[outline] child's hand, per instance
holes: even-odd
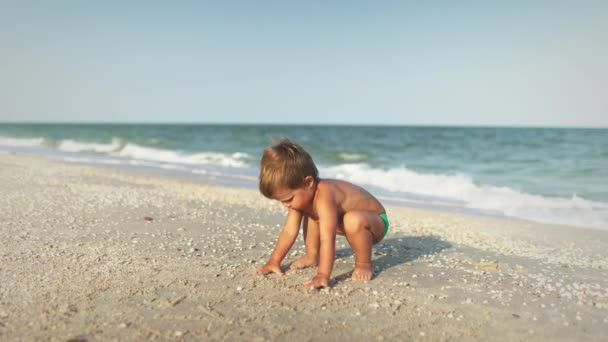
[[[256,273],[258,274],[265,275],[271,273],[276,273],[280,275],[282,275],[285,273],[281,270],[280,265],[273,263],[270,262],[266,264],[257,268]]]
[[[303,284],[307,287],[322,288],[329,287],[329,277],[327,276],[317,274],[314,278],[309,281]]]

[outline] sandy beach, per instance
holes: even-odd
[[[605,340],[608,329],[608,232],[597,230],[409,207],[387,207],[391,228],[387,237],[374,248],[375,278],[370,282],[354,282],[349,279],[355,261],[344,237],[338,237],[332,288],[317,291],[301,285],[315,273],[314,269],[287,272],[284,276],[257,276],[254,269],[268,259],[283,221],[284,210],[279,203],[267,200],[254,190],[224,187],[173,177],[147,174],[136,171],[67,164],[40,157],[0,153],[0,341],[210,340],[279,341],[540,340]],[[284,267],[304,252],[301,237],[283,263]]]

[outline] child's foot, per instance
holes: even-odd
[[[353,280],[360,281],[366,281],[371,280],[373,274],[372,267],[371,263],[359,263],[355,262],[355,268],[352,275],[351,279]]]
[[[300,258],[296,260],[290,265],[290,269],[301,269],[310,267],[317,266],[318,262],[317,257],[313,256],[305,255]]]

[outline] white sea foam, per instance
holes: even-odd
[[[0,146],[17,147],[28,147],[43,146],[44,138],[19,138],[0,136]]]
[[[124,164],[124,162],[118,159],[112,158],[97,158],[77,157],[63,157],[62,160],[67,162],[78,163],[92,164],[115,165],[119,165]]]
[[[245,153],[222,153],[216,152],[194,153],[193,154],[183,153],[171,150],[151,148],[129,143],[124,146],[120,151],[112,152],[111,155],[133,158],[137,160],[158,161],[156,162],[187,164],[210,164],[231,167],[246,167],[250,156]]]
[[[111,144],[107,144],[84,142],[78,141],[70,139],[66,139],[61,141],[58,146],[59,150],[70,152],[86,152],[107,153],[118,150],[121,145],[121,139],[117,138],[113,138]]]
[[[501,187],[489,185],[478,185],[467,175],[457,174],[451,175],[418,173],[403,167],[385,170],[371,168],[364,164],[346,164],[332,167],[321,168],[322,176],[347,180],[355,183],[369,185],[384,189],[387,191],[426,196],[434,198],[459,202],[462,207],[503,214],[507,216],[533,220],[542,222],[583,226],[604,229],[608,229],[608,203],[597,202],[584,199],[574,195],[570,198],[548,197],[521,192],[507,187]]]
[[[339,156],[342,160],[349,162],[360,162],[366,159],[368,157],[364,154],[356,153],[340,153]]]

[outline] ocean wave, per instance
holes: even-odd
[[[70,139],[61,140],[57,148],[60,150],[70,152],[86,152],[107,153],[119,150],[122,144],[122,140],[118,138],[113,138],[111,144],[107,144],[84,142],[78,141]]]
[[[111,155],[158,162],[188,164],[210,164],[229,167],[246,167],[251,159],[250,155],[238,152],[234,153],[207,152],[197,153],[186,153],[170,150],[146,147],[135,144],[127,143],[121,150],[110,153]]]
[[[41,137],[37,138],[20,138],[4,136],[0,136],[0,146],[9,148],[13,147],[26,148],[45,146],[55,148],[59,151],[78,154],[78,153],[91,152],[99,154],[99,158],[85,158],[74,156],[66,156],[66,161],[76,162],[108,164],[120,164],[159,167],[167,169],[180,169],[177,164],[198,165],[213,165],[227,167],[243,168],[252,165],[253,158],[249,154],[241,152],[230,153],[214,152],[207,152],[189,153],[172,150],[149,147],[127,142],[120,138],[115,137],[108,143],[89,142],[72,139],[63,139],[56,142]],[[130,162],[119,161],[115,159],[103,159],[104,155],[108,157],[115,157],[130,158]]]
[[[12,137],[0,136],[0,146],[17,147],[31,147],[42,146],[44,143],[44,138],[18,138]]]
[[[403,167],[384,170],[372,168],[365,164],[345,164],[320,169],[323,176],[347,180],[358,184],[374,186],[389,192],[408,194],[452,201],[465,208],[485,211],[491,213],[499,213],[507,216],[549,223],[566,224],[604,229],[608,229],[608,203],[592,201],[574,195],[569,198],[549,197],[527,193],[509,188],[490,185],[477,185],[471,177],[461,174],[428,174],[418,173]]]

